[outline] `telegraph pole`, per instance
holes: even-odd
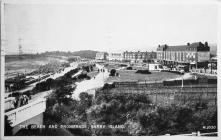
[[[19,40],[18,48],[19,46],[18,50],[19,48],[19,55],[22,55],[23,54],[21,42],[21,38],[19,38],[18,42]]]

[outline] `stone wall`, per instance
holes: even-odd
[[[97,95],[102,93],[109,94],[113,93],[138,94],[145,94],[151,99],[154,104],[166,106],[165,105],[177,104],[182,105],[188,103],[193,105],[199,103],[207,103],[207,105],[217,105],[217,86],[216,84],[204,85],[195,85],[180,87],[182,86],[162,86],[164,85],[160,83],[144,84],[140,84],[136,83],[132,84],[133,83],[128,83],[128,86],[125,82],[120,84],[120,83],[116,84],[114,88],[111,88],[97,91]]]

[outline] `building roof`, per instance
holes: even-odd
[[[147,52],[135,51],[136,52],[129,51],[131,52],[125,51],[127,52],[123,52],[126,53],[139,54],[153,54],[157,52],[152,52],[154,51],[150,52],[145,51]]]
[[[188,50],[190,51],[195,48],[195,51],[208,51],[210,50],[207,42],[204,44],[200,42],[195,42],[193,43],[187,43],[187,45],[181,45],[173,46],[169,46],[165,44],[166,45],[159,45],[157,49],[157,51],[188,51]]]

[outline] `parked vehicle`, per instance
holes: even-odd
[[[163,66],[160,64],[149,64],[148,66],[150,71],[162,71],[163,70]]]
[[[181,73],[189,72],[189,67],[186,65],[178,65],[177,70]]]

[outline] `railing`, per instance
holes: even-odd
[[[9,120],[10,120],[12,124],[11,126],[14,127],[14,126],[23,122],[34,117],[35,116],[36,116],[44,112],[46,108],[46,100],[45,98],[41,98],[28,104],[23,106],[10,111],[5,113],[5,115],[7,115]]]

